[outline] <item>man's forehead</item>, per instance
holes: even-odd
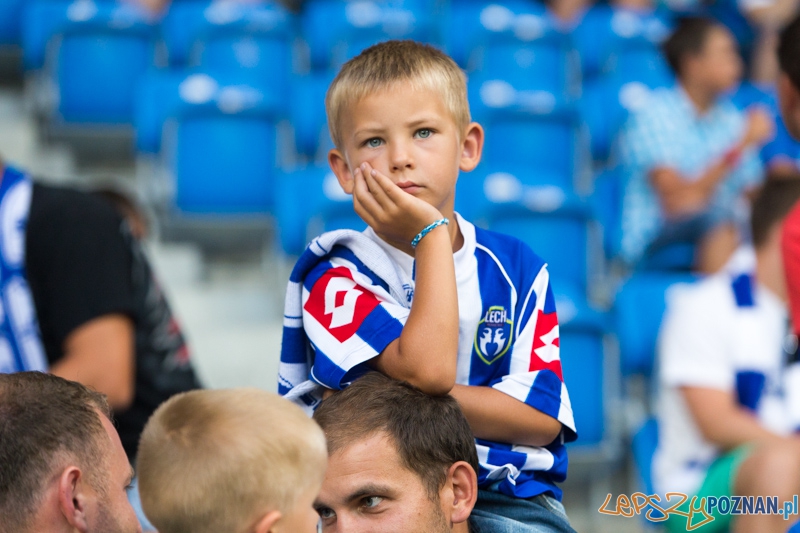
[[[330,456],[325,478],[319,500],[332,504],[344,504],[353,496],[368,488],[382,487],[386,488],[399,487],[406,476],[413,474],[402,465],[393,441],[385,433],[376,433],[357,440],[337,450]]]

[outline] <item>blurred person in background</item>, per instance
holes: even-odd
[[[0,533],[142,533],[134,512],[126,497],[126,491],[132,480],[133,472],[110,418],[110,410],[104,396],[77,383],[39,372],[21,372],[13,374],[0,374]]]
[[[71,189],[34,183],[29,176],[0,162],[0,278],[3,282],[0,328],[0,372],[7,373],[28,370],[48,371],[56,375],[79,382],[106,395],[114,414],[120,438],[130,461],[134,462],[140,434],[149,417],[161,403],[174,394],[201,387],[191,364],[185,340],[139,243],[132,233],[129,224],[112,203],[96,195]]]
[[[798,16],[782,31],[778,53],[778,59],[781,71],[778,82],[778,92],[780,111],[787,129],[794,139],[800,140],[800,16]],[[791,309],[794,334],[800,333],[800,204],[787,217],[782,238],[782,243],[789,297]]]
[[[777,496],[780,503],[789,500],[800,491],[800,439],[794,433],[799,427],[781,387],[786,373],[787,293],[780,246],[783,220],[800,197],[800,175],[791,180],[768,180],[755,200],[752,209],[751,228],[755,259],[751,249],[741,248],[724,270],[695,284],[675,287],[668,297],[668,305],[659,338],[659,442],[652,466],[656,493],[679,492],[693,497]],[[750,514],[738,516],[714,514],[715,520],[702,528],[709,533],[731,529],[734,533],[785,532],[788,524],[781,515]],[[672,516],[667,524],[670,531],[686,531],[685,517]]]
[[[630,264],[636,264],[673,244],[689,242],[696,246],[695,267],[701,272],[714,273],[726,262],[739,243],[741,219],[746,217],[736,208],[744,194],[761,184],[763,172],[757,149],[773,135],[774,121],[764,109],[754,108],[744,115],[722,96],[742,79],[742,62],[731,34],[724,26],[709,19],[692,17],[684,19],[663,46],[667,60],[679,80],[674,88],[657,90],[651,96],[647,105],[631,115],[622,132],[619,141],[620,156],[626,179],[622,215],[622,254]]]

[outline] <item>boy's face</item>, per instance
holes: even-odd
[[[346,193],[353,194],[353,176],[351,170],[366,162],[381,173],[387,176],[404,191],[417,197],[436,207],[445,217],[452,217],[456,179],[460,170],[469,171],[475,168],[480,160],[484,133],[478,124],[473,123],[461,132],[439,93],[428,89],[415,90],[409,82],[399,82],[381,91],[368,95],[349,107],[344,114],[340,126],[342,147],[329,152],[329,163]]]

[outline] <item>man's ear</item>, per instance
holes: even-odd
[[[280,519],[282,515],[280,511],[274,510],[269,512],[265,515],[256,523],[253,533],[268,533],[276,531],[274,528],[276,524]]]
[[[86,493],[87,486],[85,477],[77,466],[70,466],[63,471],[58,480],[59,507],[67,522],[75,529],[83,533],[89,530],[87,511],[90,495]]]
[[[468,172],[476,168],[481,158],[484,140],[484,131],[480,124],[473,122],[467,126],[462,144],[461,158],[459,168],[463,171]]]
[[[331,168],[337,178],[342,189],[348,194],[353,194],[354,182],[352,173],[344,156],[338,149],[331,149],[328,155],[328,161]]]
[[[450,515],[452,523],[461,523],[467,521],[475,505],[478,495],[477,475],[471,465],[463,460],[455,463],[448,469],[447,476],[447,485],[452,486],[452,511]]]

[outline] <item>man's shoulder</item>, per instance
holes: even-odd
[[[98,228],[98,224],[111,223],[116,230],[122,218],[109,202],[88,192],[72,188],[34,182],[29,221],[30,227],[35,227],[39,224],[45,224],[54,228],[59,227],[63,230],[68,231],[73,223],[89,229]]]
[[[735,311],[736,305],[734,297],[733,279],[730,273],[722,272],[692,283],[677,284],[670,288],[667,294],[667,308],[668,312],[681,314],[690,313],[695,316],[703,316],[707,318],[717,317],[723,317]]]

